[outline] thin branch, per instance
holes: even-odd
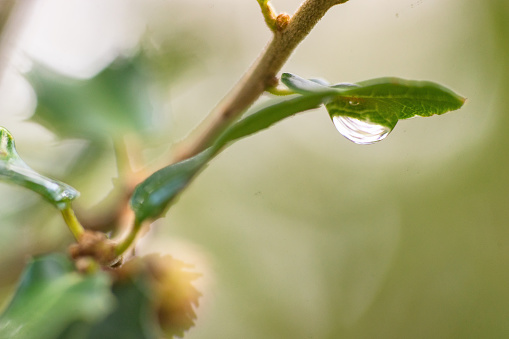
[[[115,248],[115,253],[118,257],[119,256],[123,255],[133,244],[138,235],[138,234],[141,229],[143,225],[143,224],[139,223],[135,221],[129,232],[125,238],[119,242],[117,244]]]
[[[62,215],[68,227],[74,236],[77,241],[81,241],[80,240],[85,231],[84,229],[76,217],[75,213],[69,205],[65,209],[61,210]]]
[[[266,23],[270,30],[274,32],[275,32],[276,28],[276,20],[277,16],[275,11],[273,7],[270,3],[269,0],[257,0],[259,4]]]
[[[117,138],[112,141],[113,143],[117,165],[117,169],[119,180],[123,180],[125,181],[128,177],[132,176],[133,171],[130,164],[129,154],[124,138]]]
[[[269,93],[278,96],[285,96],[295,94],[297,94],[291,90],[283,88],[275,87],[267,87],[266,90]]]
[[[222,101],[201,124],[197,129],[191,140],[184,142],[176,151],[176,160],[181,160],[196,154],[205,148],[227,127],[239,117],[241,113],[251,106],[268,87],[273,87],[274,80],[278,72],[288,59],[293,51],[331,7],[349,0],[306,0],[289,20],[286,16],[280,18],[281,25],[277,25],[272,41],[268,45],[263,53],[234,88],[226,96]]]

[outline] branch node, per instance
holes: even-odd
[[[82,235],[78,243],[70,245],[68,250],[71,257],[75,260],[85,257],[91,258],[95,260],[100,264],[104,266],[111,266],[116,260],[115,246],[114,242],[107,238],[105,234],[101,232],[85,231]]]
[[[291,18],[290,15],[289,15],[285,13],[282,13],[278,15],[276,19],[275,26],[277,31],[280,32],[284,31],[290,22]]]
[[[269,88],[277,87],[279,84],[279,78],[276,76],[271,76],[266,82],[266,87]]]

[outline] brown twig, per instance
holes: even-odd
[[[272,39],[262,54],[238,83],[200,125],[191,138],[178,147],[176,153],[176,160],[182,160],[196,154],[205,148],[227,127],[240,116],[240,114],[253,104],[265,90],[268,87],[272,87],[277,73],[285,63],[293,51],[331,7],[349,0],[305,0],[288,22],[288,17],[282,17],[278,20],[281,24],[277,26]]]

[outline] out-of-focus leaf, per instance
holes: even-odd
[[[0,179],[5,181],[11,183],[25,187],[39,194],[58,208],[63,209],[73,200],[79,196],[78,192],[70,186],[61,182],[48,178],[34,171],[21,159],[16,150],[14,140],[11,134],[4,128],[0,126]]]
[[[42,339],[54,339],[72,323],[76,321],[94,322],[105,316],[112,308],[113,298],[110,292],[110,282],[108,276],[101,272],[96,274],[84,276],[74,271],[73,265],[64,255],[54,254],[33,259],[24,272],[17,290],[11,302],[5,311],[0,317],[0,338],[21,339],[35,338]]]
[[[170,82],[174,83],[187,75],[191,71],[197,71],[203,63],[205,58],[210,58],[212,52],[218,50],[209,48],[210,40],[203,36],[203,31],[199,30],[201,34],[196,34],[196,28],[194,25],[190,30],[182,27],[167,27],[162,35],[152,34],[147,34],[141,42],[141,47],[142,51],[140,54],[143,64],[147,66],[154,78],[164,84]],[[207,53],[203,52],[207,49]]]
[[[201,295],[193,285],[193,281],[202,275],[189,270],[193,266],[168,256],[162,257],[156,253],[141,258],[136,257],[126,263],[115,271],[118,280],[112,285],[112,291],[117,300],[116,304],[112,312],[100,322],[92,324],[81,322],[77,322],[69,326],[57,339],[118,339],[147,339],[183,337],[185,332],[194,326],[196,318],[195,309],[198,305],[198,300]]]
[[[112,312],[101,321],[93,324],[82,322],[84,321],[74,323],[63,332],[58,339],[66,339],[70,338],[77,339],[115,339],[119,338],[126,339],[152,339],[161,338],[156,334],[160,331],[156,321],[154,313],[151,309],[151,302],[150,298],[151,292],[142,278],[134,280],[128,280],[116,283],[112,286],[112,291],[117,301]]]
[[[61,137],[73,138],[98,139],[118,136],[126,132],[133,132],[142,133],[147,131],[151,125],[152,114],[153,110],[149,100],[147,80],[139,69],[136,59],[117,61],[91,79],[83,80],[74,79],[62,76],[40,65],[35,65],[27,76],[34,89],[37,96],[37,107],[32,120],[41,124]]]

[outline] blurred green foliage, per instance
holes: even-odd
[[[390,139],[369,147],[348,144],[337,135],[324,110],[322,120],[314,114],[292,119],[276,129],[254,137],[223,153],[195,182],[163,221],[158,221],[155,236],[147,235],[148,248],[159,246],[179,256],[178,247],[167,244],[173,239],[183,239],[205,257],[204,296],[196,327],[187,333],[186,338],[503,338],[509,336],[509,302],[507,261],[509,256],[508,195],[507,124],[509,61],[509,4],[503,0],[490,0],[481,4],[450,1],[439,3],[428,0],[396,13],[382,12],[369,16],[369,2],[351,1],[344,8],[333,11],[323,21],[323,25],[341,25],[342,19],[366,17],[358,20],[365,30],[336,37],[338,51],[330,42],[331,29],[314,32],[285,69],[325,75],[319,67],[329,67],[335,79],[392,74],[406,77],[432,79],[451,86],[469,98],[462,113],[400,125]],[[11,199],[25,202],[25,206],[3,210],[0,242],[9,252],[1,255],[2,272],[19,272],[25,254],[65,249],[68,239],[52,210],[16,190]],[[67,121],[71,134],[63,134],[50,124],[45,125],[59,135],[93,139],[119,131],[137,130],[137,113],[126,107],[126,121],[116,127],[112,117],[111,130],[88,134],[92,126],[86,120],[72,127],[72,120]],[[172,95],[183,94],[190,108],[173,111],[177,123],[203,102],[209,104],[215,88],[190,85]],[[95,112],[110,112],[100,107],[88,114],[89,99],[81,97],[78,111],[102,121],[111,119]],[[0,291],[7,297],[12,290],[13,279],[3,275],[0,279],[10,286]],[[113,156],[108,148],[97,165],[107,167]],[[102,184],[89,176],[87,190],[102,190]],[[71,168],[68,176],[72,183],[87,179],[76,177]],[[101,139],[95,145],[100,149],[107,148],[110,142]],[[230,84],[239,74],[224,75],[224,81]],[[235,57],[243,52],[224,50]],[[228,62],[216,62],[223,65],[227,73]],[[140,302],[139,294],[131,304]],[[201,81],[190,77],[186,82]]]
[[[78,320],[90,323],[96,322],[111,310],[113,302],[109,289],[110,282],[108,275],[101,273],[86,276],[82,276],[75,271],[73,263],[63,255],[53,254],[48,256],[33,259],[26,268],[13,299],[0,318],[0,336],[4,338],[32,338],[51,339],[59,337],[60,333],[67,328],[68,324]]]
[[[148,92],[148,82],[144,77],[139,69],[139,63],[135,59],[123,62],[119,60],[91,79],[79,80],[64,77],[40,65],[35,65],[28,76],[37,96],[37,108],[31,119],[43,125],[62,138],[105,139],[118,138],[127,132],[147,133],[152,121],[152,108],[149,101]]]

